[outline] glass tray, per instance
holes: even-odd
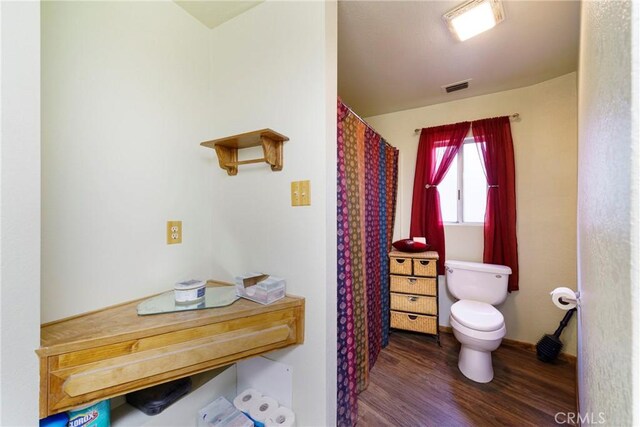
[[[146,300],[140,303],[137,307],[137,312],[139,316],[147,315],[204,309],[227,306],[233,303],[240,298],[236,293],[235,286],[227,286],[211,287],[207,286],[205,290],[205,299],[199,303],[193,304],[179,304],[175,302],[174,291],[169,291]]]

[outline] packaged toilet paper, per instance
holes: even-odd
[[[255,421],[257,425],[264,424],[265,420],[271,416],[272,414],[279,406],[278,402],[274,399],[269,397],[264,396],[254,402],[249,411],[250,417]]]
[[[199,411],[197,426],[200,427],[253,427],[254,424],[249,417],[232,405],[228,400],[223,397],[219,397],[204,408]]]
[[[253,389],[247,389],[238,395],[233,401],[234,406],[241,411],[248,414],[252,405],[259,399],[262,397],[262,393],[257,390]]]
[[[270,415],[265,421],[265,427],[295,427],[295,415],[291,409],[281,406],[273,411]]]

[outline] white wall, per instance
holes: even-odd
[[[43,158],[42,225],[42,319],[49,321],[170,289],[179,279],[211,277],[213,250],[212,197],[214,160],[198,144],[210,137],[210,89],[209,30],[171,1],[155,2],[43,2],[42,7],[42,154]],[[183,244],[166,245],[166,220],[183,220]]]
[[[34,350],[39,347],[40,321],[39,307],[40,295],[40,67],[40,2],[6,2],[0,2],[0,49],[1,53],[0,86],[1,101],[0,140],[0,364],[0,426],[17,426],[36,425],[38,421],[38,360]]]
[[[325,413],[325,425],[336,425],[337,393],[337,49],[338,35],[337,30],[338,22],[337,2],[327,2],[325,8],[325,104],[325,123],[326,129],[324,154],[326,159],[325,163],[326,173],[325,181],[326,251],[326,275],[324,282],[326,287],[324,344],[325,362]],[[322,399],[322,394],[316,398]]]
[[[294,367],[294,407],[301,425],[332,425],[335,421],[336,338],[335,333],[335,150],[336,108],[336,3],[267,2],[210,31],[171,2],[114,3],[50,2],[43,3],[43,259],[42,312],[44,320],[51,320],[167,289],[177,280],[192,277],[227,279],[251,269],[286,277],[289,292],[306,297],[306,324],[305,345],[272,355]],[[219,168],[214,152],[198,145],[200,141],[267,127],[290,136],[284,152],[284,170],[275,174],[265,165],[241,166],[238,176],[230,177]],[[311,179],[311,207],[291,208],[289,194],[290,180]],[[165,220],[183,220],[184,234],[183,245],[167,246],[164,240]]]
[[[579,96],[579,192],[578,196],[579,284],[582,300],[578,358],[580,410],[582,414],[602,414],[608,425],[640,425],[639,343],[640,313],[638,268],[640,255],[638,249],[640,153],[638,138],[638,100],[639,4],[635,2],[602,1],[582,3]]]
[[[213,196],[208,199],[213,211],[214,276],[230,280],[234,275],[247,271],[262,271],[286,278],[288,292],[306,297],[306,332],[304,345],[277,353],[274,358],[293,366],[294,390],[294,409],[301,426],[322,426],[335,424],[335,296],[335,178],[336,86],[335,3],[311,2],[265,2],[212,31],[213,103],[211,138],[264,128],[271,128],[290,137],[284,148],[284,170],[274,173],[265,164],[240,166],[237,176],[230,177],[221,169],[213,165],[215,156],[211,150],[207,153],[212,162],[209,181],[214,183]],[[290,181],[311,180],[311,207],[290,207]],[[240,152],[240,158],[260,157],[260,152]]]
[[[500,309],[506,318],[507,338],[536,344],[543,334],[553,332],[564,314],[552,305],[548,292],[559,285],[576,288],[577,95],[576,74],[572,73],[533,86],[436,105],[366,118],[368,122],[380,132],[386,140],[400,149],[397,217],[394,239],[409,237],[409,231],[414,173],[419,138],[413,129],[457,122],[520,113],[521,119],[512,122],[516,172],[517,226],[520,274],[519,291],[511,293]],[[481,226],[465,225],[446,225],[447,258],[482,262],[483,244],[483,231]],[[453,298],[446,291],[445,281],[440,280],[441,312],[440,323],[446,326]],[[566,352],[576,355],[576,324],[575,319],[562,335]]]

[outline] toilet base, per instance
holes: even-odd
[[[475,350],[463,344],[460,351],[459,356],[458,366],[461,372],[468,378],[479,383],[487,383],[493,380],[494,373],[492,365],[491,351],[481,351]]]

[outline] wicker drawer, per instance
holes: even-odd
[[[436,317],[432,316],[422,315],[392,311],[391,312],[391,326],[392,328],[408,330],[432,334],[437,334],[437,326]]]
[[[394,257],[390,257],[390,274],[412,275],[412,258]]]
[[[391,275],[390,280],[390,291],[395,292],[423,295],[429,295],[436,296],[436,279],[432,278],[399,276]]]
[[[437,277],[436,268],[436,260],[432,259],[413,259],[413,273],[415,276],[432,277]]]
[[[421,296],[395,293],[391,292],[390,306],[392,310],[402,311],[414,313],[437,315],[437,305],[436,298],[431,296]]]

